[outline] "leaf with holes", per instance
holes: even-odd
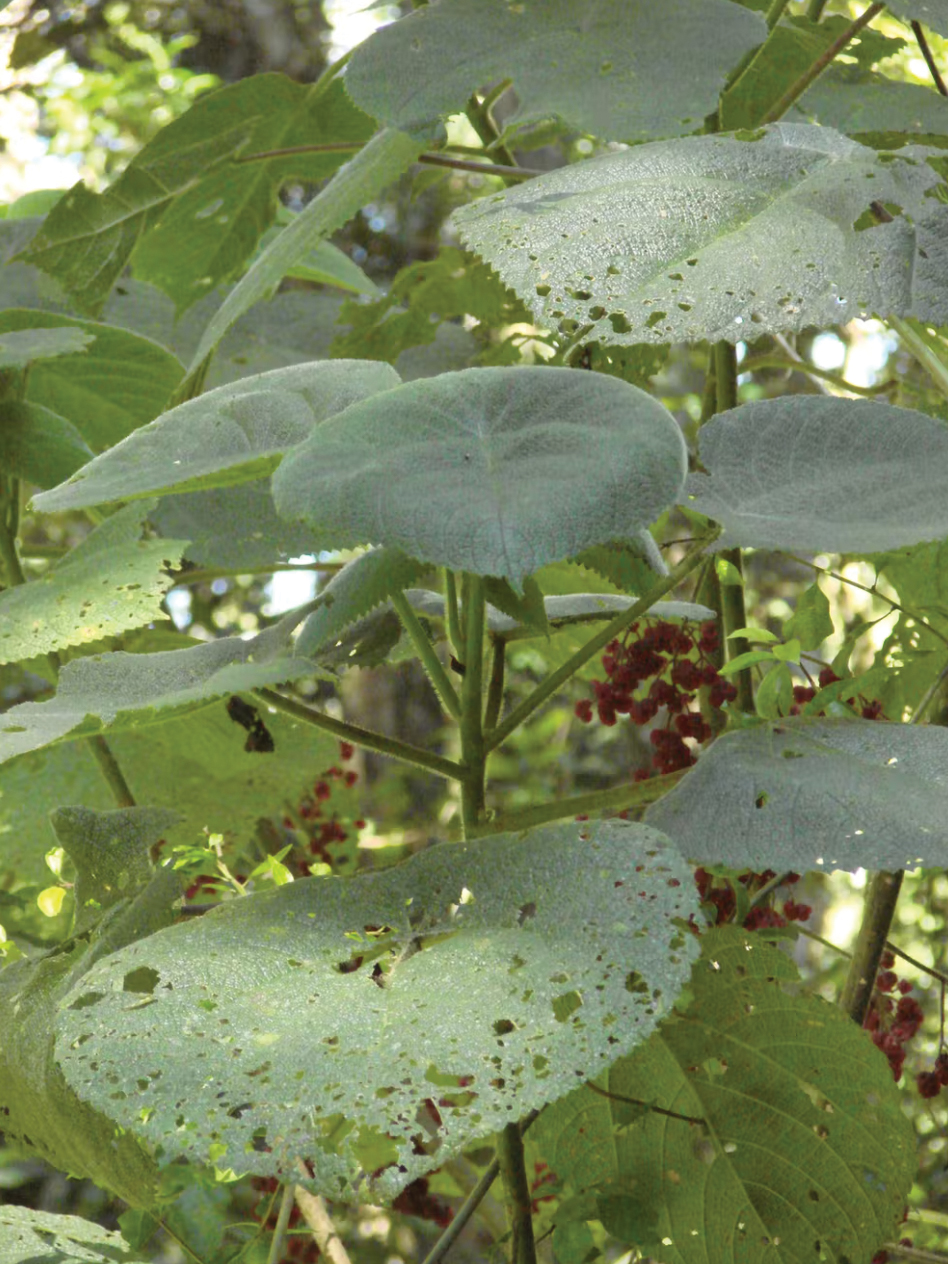
[[[788,957],[758,934],[724,926],[706,932],[692,982],[694,1001],[666,1020],[646,1044],[618,1062],[600,1083],[613,1100],[583,1088],[548,1109],[534,1127],[557,1174],[587,1191],[588,1213],[628,1246],[672,1264],[695,1264],[731,1260],[799,1259],[868,1260],[884,1241],[896,1238],[917,1165],[915,1134],[884,1056],[842,1010],[820,998],[783,991],[798,974]],[[705,1123],[703,1127],[634,1106],[635,1099]]]
[[[782,549],[790,551],[877,552],[941,538],[948,534],[948,431],[943,422],[913,410],[871,401],[797,395],[748,403],[713,418],[700,432],[699,456],[706,473],[689,476],[685,504],[724,526],[712,548],[749,547]]]
[[[714,110],[727,77],[743,56],[766,38],[767,28],[760,15],[721,0],[665,0],[660,7],[648,0],[604,0],[578,8],[574,0],[545,0],[542,5],[497,4],[496,0],[452,0],[452,4],[427,6],[377,32],[355,50],[346,72],[346,85],[358,105],[388,125],[406,129],[463,111],[472,93],[490,83],[511,77],[519,106],[507,126],[539,122],[555,115],[581,132],[607,139],[635,141],[699,130],[705,115]]]
[[[133,1252],[120,1233],[104,1229],[94,1223],[76,1216],[54,1214],[14,1205],[0,1207],[0,1264],[117,1264],[137,1264],[147,1258]]]
[[[935,193],[940,178],[923,159],[938,150],[903,150],[898,156],[876,153],[829,129],[803,124],[778,124],[751,134],[708,135],[651,143],[565,167],[518,187],[478,199],[454,213],[463,241],[495,267],[502,280],[530,303],[540,324],[605,344],[713,340],[750,341],[766,334],[842,324],[862,314],[913,315],[936,324],[948,322],[948,208]]]
[[[647,1038],[689,977],[698,942],[683,927],[698,902],[689,868],[659,834],[639,825],[614,821],[567,825],[432,848],[395,867],[349,879],[309,879],[227,904],[202,918],[126,948],[92,968],[61,1009],[58,1054],[72,1089],[171,1162],[179,1155],[239,1172],[294,1177],[297,1156],[311,1164],[313,1189],[339,1198],[387,1199],[479,1138],[568,1091]]]
[[[484,575],[503,576],[514,585],[546,563],[572,556],[595,544],[635,535],[675,499],[684,477],[686,454],[679,426],[660,403],[618,379],[558,368],[472,369],[410,383],[346,410],[287,456],[273,480],[274,501],[281,516],[308,524],[328,548],[383,543],[427,562]]]
[[[683,853],[696,861],[741,869],[795,871],[869,868],[889,870],[948,866],[948,733],[944,729],[850,719],[790,719],[724,735],[703,753],[697,765],[658,802],[647,809],[646,820],[675,840]]]
[[[167,490],[184,491],[219,487],[256,479],[276,467],[286,451],[302,442],[326,418],[369,395],[395,387],[401,381],[391,366],[370,361],[339,361],[305,363],[258,375],[212,390],[167,412],[85,466],[66,483],[34,498],[34,507],[43,513],[132,498]]]

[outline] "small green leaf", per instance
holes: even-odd
[[[726,639],[743,639],[754,642],[772,643],[778,641],[778,637],[767,629],[756,627],[742,627],[729,632]]]
[[[779,661],[784,663],[793,662],[799,662],[801,651],[801,644],[798,639],[793,638],[782,644],[775,645],[773,649],[773,656]]]
[[[786,662],[778,662],[764,676],[755,693],[755,707],[759,716],[768,719],[776,719],[788,713],[793,701],[793,678]]]
[[[814,651],[829,637],[834,634],[835,628],[830,612],[829,601],[821,589],[818,582],[814,582],[797,598],[795,612],[784,624],[784,636],[798,639],[803,650]]]
[[[0,464],[8,473],[43,488],[52,486],[66,479],[94,456],[76,426],[40,405],[6,399],[0,402]]]
[[[729,560],[722,558],[715,558],[715,570],[720,583],[726,586],[732,586],[743,587],[743,576],[740,570]]]
[[[719,674],[726,676],[732,675],[756,663],[773,662],[775,658],[774,652],[767,650],[756,650],[742,653],[730,660],[719,668]]]

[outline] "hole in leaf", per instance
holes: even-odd
[[[145,994],[152,994],[160,979],[159,973],[150,967],[142,966],[125,974],[123,982],[123,990],[127,992]]]
[[[104,998],[105,994],[96,992],[83,993],[75,1002],[68,1007],[72,1010],[80,1010],[92,1007]]]
[[[566,1022],[583,1004],[581,994],[574,990],[553,998],[552,1005],[554,1016],[557,1022]]]

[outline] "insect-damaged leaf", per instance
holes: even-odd
[[[71,1087],[169,1160],[179,1156],[259,1175],[293,1174],[297,1155],[312,1164],[314,1188],[333,1197],[387,1198],[470,1143],[595,1075],[650,1034],[687,981],[698,943],[682,926],[698,904],[689,869],[660,835],[644,826],[613,822],[551,826],[529,834],[438,846],[394,868],[349,879],[308,879],[227,904],[211,914],[131,946],[95,966],[63,1006],[58,1051]]]

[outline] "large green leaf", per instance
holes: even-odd
[[[227,904],[207,916],[129,947],[94,967],[62,1008],[58,1052],[69,1084],[169,1160],[181,1155],[239,1172],[294,1175],[295,1156],[309,1160],[321,1193],[374,1200],[394,1195],[415,1177],[440,1165],[470,1142],[560,1095],[645,1039],[686,983],[698,943],[682,926],[697,901],[689,869],[658,834],[637,824],[558,825],[528,834],[434,847],[393,868],[348,879],[310,879]]]
[[[504,282],[530,302],[540,322],[569,334],[588,327],[588,338],[614,343],[755,339],[766,333],[845,323],[860,314],[914,315],[937,324],[948,322],[948,207],[933,194],[940,177],[922,160],[932,150],[880,155],[828,129],[801,124],[777,124],[752,135],[708,135],[643,145],[567,167],[463,207],[453,216],[466,243],[495,267]],[[881,204],[892,221],[876,223],[870,204]]]
[[[331,181],[257,259],[226,298],[205,330],[189,367],[189,380],[193,380],[205,359],[215,348],[229,328],[256,303],[268,296],[280,282],[318,243],[347,222],[366,204],[381,193],[402,174],[433,138],[430,129],[409,133],[386,128],[374,137],[358,154],[339,170]]]
[[[221,695],[320,673],[317,665],[293,652],[291,633],[310,608],[303,607],[247,641],[235,636],[195,645],[187,649],[142,653],[115,652],[73,660],[61,672],[55,697],[44,703],[22,703],[0,715],[0,762],[67,738],[83,736],[106,729],[140,728],[162,719],[154,713],[175,708],[194,709]]]
[[[78,546],[34,582],[0,592],[0,664],[25,659],[65,646],[88,644],[164,617],[161,600],[175,582],[167,572],[179,565],[185,541],[159,539],[141,540],[141,528],[150,506],[141,504],[126,507],[105,521]]]
[[[30,369],[25,400],[45,408],[75,425],[88,445],[95,451],[117,442],[134,429],[158,415],[183,376],[180,363],[169,351],[150,340],[116,327],[38,310],[10,308],[0,311],[0,335],[26,332],[35,340],[41,331],[61,331],[59,337],[85,338],[86,346],[80,353],[36,360]]]
[[[739,869],[798,871],[866,868],[880,870],[948,866],[948,733],[944,729],[850,719],[812,719],[793,718],[727,734],[712,744],[688,775],[646,812],[646,820],[675,840],[684,854],[701,863],[718,863]]]
[[[376,361],[321,361],[289,367],[219,387],[171,410],[88,464],[66,483],[34,498],[34,507],[44,513],[149,495],[156,491],[205,489],[257,479],[276,468],[286,451],[301,443],[326,418],[371,395],[398,385],[400,380],[392,367]]]
[[[341,141],[364,142],[373,131],[369,121],[350,105],[339,83],[299,85],[278,74],[256,75],[201,97],[187,113],[159,131],[110,188],[98,195],[77,184],[52,211],[24,257],[58,278],[83,310],[97,312],[133,255],[137,273],[165,289],[181,308],[204,296],[218,283],[237,276],[277,213],[279,187],[287,178],[319,179],[333,172],[344,156],[338,152],[300,153],[235,166],[233,159],[274,149]]]
[[[120,1233],[105,1229],[94,1223],[76,1216],[60,1215],[15,1205],[0,1206],[0,1264],[134,1264],[147,1258],[132,1252]]]
[[[679,427],[659,402],[620,380],[561,368],[470,369],[408,384],[356,405],[317,430],[287,458],[273,479],[274,500],[281,516],[306,522],[330,545],[387,544],[425,561],[471,572],[505,577],[515,585],[544,564],[574,555],[592,545],[636,534],[673,501],[684,476],[686,453]]]
[[[790,117],[811,120],[861,138],[868,144],[876,137],[889,138],[893,133],[904,135],[904,141],[889,140],[889,144],[904,143],[915,135],[924,144],[943,144],[948,130],[948,101],[936,91],[918,84],[895,81],[848,66],[833,66],[815,82],[801,98]]]
[[[720,522],[725,529],[715,542],[714,549],[741,546],[805,551],[858,552],[881,551],[941,538],[948,534],[948,431],[943,422],[916,411],[871,401],[797,395],[748,403],[712,419],[700,432],[699,456],[706,473],[689,476],[685,504]]]
[[[579,131],[608,139],[635,141],[699,130],[705,115],[714,110],[728,74],[743,55],[763,41],[768,32],[762,17],[723,0],[609,0],[578,8],[574,0],[547,0],[540,6],[498,4],[496,0],[454,0],[450,3],[423,7],[406,19],[382,28],[356,49],[346,71],[346,85],[357,104],[388,125],[408,129],[461,111],[475,89],[511,77],[520,107],[507,124],[538,122],[554,114]]]
[[[42,488],[53,486],[69,477],[94,455],[77,428],[70,422],[40,405],[8,399],[0,400],[0,465],[9,474]]]
[[[735,1261],[868,1260],[884,1241],[895,1239],[917,1166],[915,1135],[884,1057],[844,1012],[821,998],[792,994],[797,971],[785,955],[758,935],[730,927],[705,932],[693,979],[694,1001],[670,1018],[646,1044],[616,1064],[603,1082],[613,1101],[581,1089],[548,1109],[534,1127],[552,1169],[587,1192],[587,1211],[627,1245],[666,1264],[731,1264]],[[623,1098],[652,1103],[707,1124],[704,1134],[686,1121],[631,1107]]]

